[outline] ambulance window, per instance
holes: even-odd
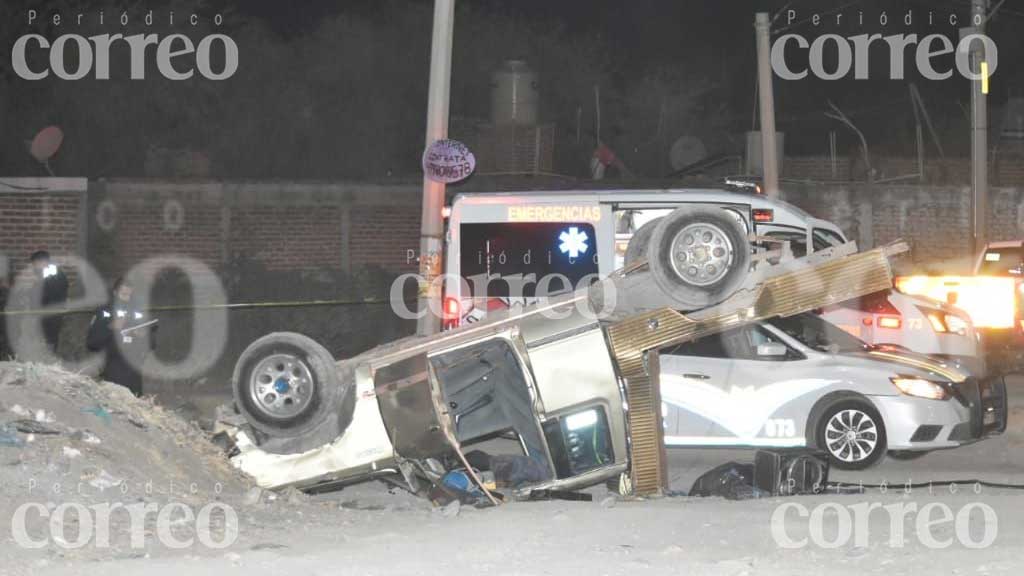
[[[814,228],[813,232],[814,238],[815,250],[826,248],[832,246],[836,246],[846,243],[842,236],[833,231],[822,228]]]
[[[590,274],[595,280],[598,272],[597,243],[594,226],[590,223],[544,222],[508,222],[504,223],[467,223],[460,226],[460,270],[472,296],[511,297],[536,297],[576,288]],[[474,293],[485,285],[486,294]],[[527,279],[529,273],[534,275],[532,282]],[[537,294],[538,284],[544,293]]]

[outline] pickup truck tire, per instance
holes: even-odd
[[[329,352],[314,340],[301,334],[283,332],[270,334],[253,342],[241,355],[234,370],[232,385],[235,404],[255,432],[255,439],[265,451],[284,454],[304,452],[331,441],[343,433],[352,419],[355,398],[354,377],[344,375]]]
[[[717,304],[732,295],[744,283],[750,267],[750,246],[745,233],[736,220],[720,208],[681,207],[660,219],[651,234],[647,252],[650,271],[660,290],[682,310],[692,310]]]
[[[641,259],[646,259],[651,237],[661,218],[657,218],[646,223],[637,230],[629,240],[626,251],[624,255],[624,264],[627,266]]]

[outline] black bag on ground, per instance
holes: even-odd
[[[717,496],[732,500],[755,498],[768,495],[754,486],[754,465],[734,462],[728,462],[708,471],[697,479],[689,492],[689,496]]]

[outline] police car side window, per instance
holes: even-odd
[[[750,353],[746,335],[744,333],[744,327],[701,338],[662,350],[661,354],[677,356],[689,356],[726,359],[748,357]]]
[[[747,328],[747,333],[749,340],[749,349],[751,353],[750,360],[773,361],[797,360],[805,358],[803,354],[789,346],[781,339],[762,328],[758,326],[752,326]],[[759,345],[772,343],[784,345],[786,349],[786,355],[779,357],[762,357],[757,354],[757,349]]]

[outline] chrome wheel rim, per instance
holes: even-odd
[[[685,282],[698,286],[706,286],[721,280],[730,270],[734,257],[734,248],[726,233],[718,226],[706,223],[693,223],[685,227],[676,234],[671,243],[671,264],[675,273]]]
[[[277,419],[285,419],[294,417],[303,412],[311,402],[315,384],[310,370],[306,363],[297,356],[290,354],[274,354],[263,359],[255,367],[249,380],[249,394],[254,406],[264,415]]]
[[[855,409],[846,409],[838,412],[829,419],[825,431],[825,442],[829,453],[839,460],[852,463],[862,461],[868,458],[875,452],[878,442],[878,428],[876,422],[866,412]]]

